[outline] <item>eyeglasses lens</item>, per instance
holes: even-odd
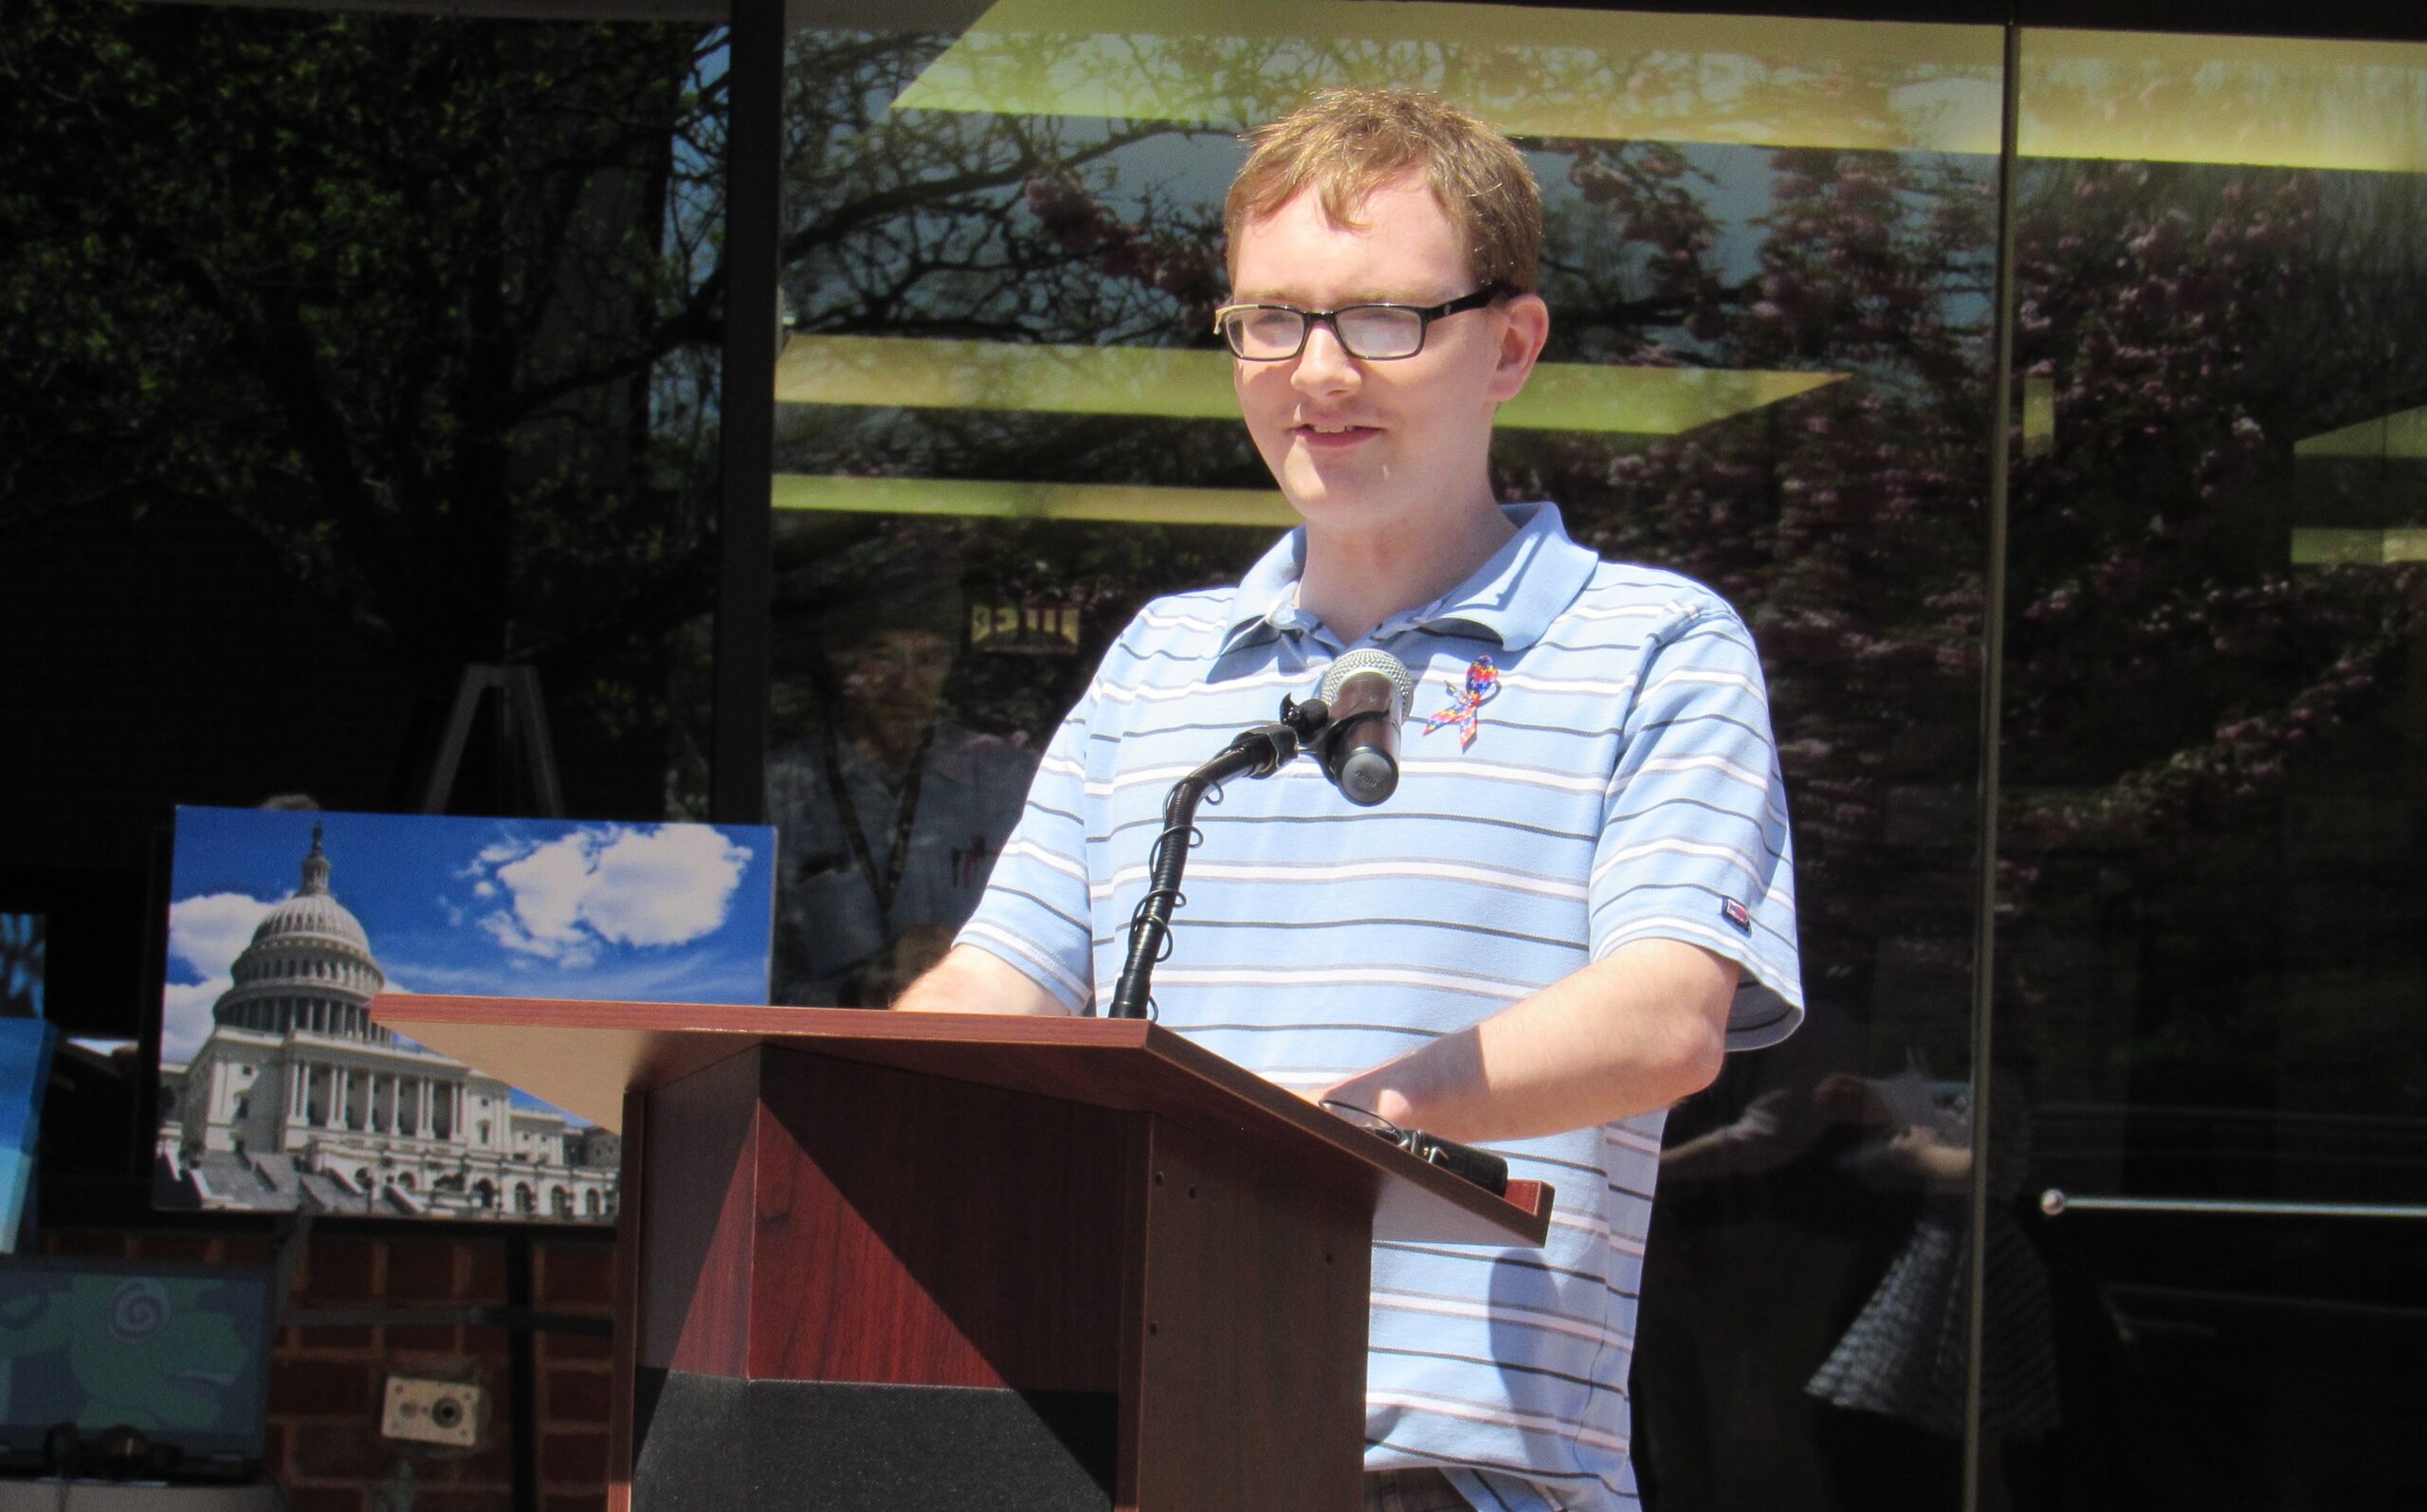
[[[1346,310],[1336,316],[1336,327],[1343,346],[1352,355],[1371,359],[1397,358],[1414,355],[1421,345],[1424,327],[1422,317],[1408,309],[1370,306]]]
[[[1423,345],[1424,319],[1410,309],[1365,305],[1338,312],[1330,323],[1349,355],[1366,359],[1387,359],[1414,355]],[[1307,330],[1307,316],[1286,308],[1251,308],[1230,313],[1225,319],[1224,336],[1236,355],[1251,360],[1280,360],[1295,355],[1302,348]]]
[[[1293,355],[1303,340],[1305,329],[1305,318],[1294,310],[1259,308],[1234,312],[1227,317],[1225,335],[1236,355],[1250,359],[1271,360]]]

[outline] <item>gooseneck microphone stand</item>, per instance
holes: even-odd
[[[1131,916],[1126,959],[1107,1011],[1109,1018],[1150,1018],[1152,968],[1169,954],[1171,917],[1181,899],[1180,883],[1188,850],[1201,838],[1194,820],[1200,802],[1236,775],[1268,777],[1294,760],[1304,747],[1320,737],[1330,720],[1328,706],[1321,698],[1299,701],[1284,697],[1279,720],[1242,731],[1221,753],[1177,782],[1166,800],[1163,828],[1149,854],[1149,888]]]
[[[1373,715],[1349,699],[1350,711],[1334,729],[1331,703],[1321,696],[1302,702],[1285,696],[1277,721],[1244,730],[1220,754],[1176,782],[1166,801],[1163,827],[1149,854],[1149,888],[1133,912],[1125,961],[1106,1013],[1110,1018],[1152,1018],[1150,983],[1153,968],[1169,954],[1172,914],[1182,900],[1180,883],[1188,850],[1202,838],[1194,822],[1198,806],[1226,781],[1242,774],[1266,778],[1280,771],[1311,745],[1325,758],[1327,773],[1354,803],[1370,806],[1387,796],[1397,779],[1393,766],[1386,781],[1343,781],[1331,746]],[[1373,1120],[1371,1132],[1495,1194],[1505,1192],[1508,1167],[1503,1157],[1414,1129],[1403,1129],[1366,1110],[1325,1104]],[[1395,660],[1383,657],[1403,685],[1407,673]]]

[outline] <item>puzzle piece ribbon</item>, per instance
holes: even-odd
[[[1423,733],[1430,734],[1437,729],[1453,726],[1460,730],[1460,749],[1469,749],[1479,732],[1481,705],[1496,694],[1499,686],[1499,672],[1489,656],[1476,658],[1468,668],[1462,689],[1452,684],[1453,701],[1450,705],[1429,717]]]

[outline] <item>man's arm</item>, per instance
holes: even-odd
[[[895,1011],[1048,1015],[1067,1015],[1069,1010],[1049,991],[995,954],[975,946],[958,945],[935,966],[912,982],[893,1004]]]
[[[1711,1084],[1720,1067],[1738,975],[1736,963],[1694,945],[1657,938],[1629,943],[1486,1020],[1329,1088],[1320,1095],[1368,1110],[1399,1124],[1466,1142],[1512,1140],[1577,1129],[1664,1107]]]
[[[1729,1039],[1741,969],[1764,986],[1795,979],[1791,844],[1759,657],[1742,620],[1717,599],[1685,592],[1682,614],[1645,644],[1604,796],[1603,825],[1587,879],[1593,939],[1620,941],[1605,956],[1478,1024],[1341,1083],[1325,1095],[1457,1141],[1510,1140],[1578,1129],[1668,1106],[1715,1079]],[[1791,1029],[1800,1009],[1781,996],[1781,1011],[1735,1026],[1739,1045],[1766,1044]]]

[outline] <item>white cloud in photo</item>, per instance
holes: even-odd
[[[179,900],[170,907],[170,954],[205,977],[226,976],[265,917],[281,900],[259,900],[241,893],[214,893]]]
[[[188,1060],[208,1035],[210,1026],[210,1010],[216,999],[232,986],[232,965],[266,914],[282,900],[259,900],[241,893],[213,893],[179,900],[171,904],[168,951],[173,960],[202,979],[192,983],[168,983],[163,992],[162,1059],[173,1063]]]
[[[216,999],[233,984],[228,977],[193,984],[169,984],[164,990],[160,1060],[165,1064],[182,1064],[191,1060],[212,1028],[210,1010]]]
[[[474,867],[508,898],[510,904],[481,917],[480,926],[509,952],[577,971],[593,966],[608,946],[668,947],[703,938],[723,926],[751,852],[707,826],[668,826],[648,829],[591,827],[538,845],[493,845],[482,852]]]

